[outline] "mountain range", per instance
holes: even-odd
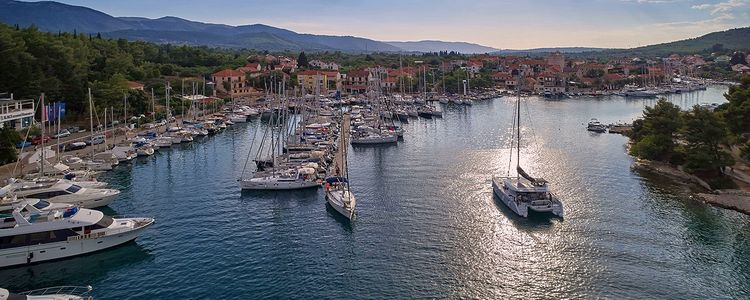
[[[164,43],[198,45],[278,51],[287,50],[363,52],[387,52],[458,51],[464,53],[482,53],[498,50],[493,48],[474,44],[432,41],[410,42],[406,44],[390,43],[360,37],[305,34],[261,24],[235,26],[197,22],[169,16],[156,19],[136,17],[115,17],[90,8],[70,5],[52,1],[28,2],[9,0],[0,0],[0,22],[25,27],[33,25],[43,31],[58,32],[100,33],[106,37]]]
[[[390,42],[379,41],[361,37],[306,34],[261,24],[235,26],[197,22],[169,16],[156,19],[137,17],[115,17],[90,8],[70,5],[52,1],[28,2],[9,0],[0,0],[0,22],[21,27],[35,26],[43,31],[54,32],[74,32],[96,34],[111,38],[121,38],[159,43],[181,44],[277,51],[309,51],[376,52],[425,52],[454,51],[467,54],[485,53],[502,54],[535,54],[558,51],[572,54],[587,53],[612,54],[633,53],[663,55],[673,51],[688,53],[702,51],[716,44],[722,44],[729,49],[750,49],[750,28],[742,28],[719,32],[692,39],[631,49],[613,49],[574,47],[529,49],[523,50],[501,49],[465,42],[450,42],[430,40],[403,42],[394,41]]]

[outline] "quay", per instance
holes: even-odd
[[[348,175],[348,169],[346,166],[346,151],[348,147],[348,143],[350,132],[351,116],[349,113],[345,113],[340,123],[339,136],[337,143],[337,146],[333,161],[328,171],[328,174],[336,176],[347,177]]]

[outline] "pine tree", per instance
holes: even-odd
[[[298,64],[296,65],[300,68],[304,68],[309,67],[309,63],[304,51],[302,51],[299,55],[297,61]]]

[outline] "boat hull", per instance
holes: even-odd
[[[520,204],[513,200],[511,196],[506,193],[502,188],[503,183],[501,178],[493,178],[492,182],[492,186],[494,194],[497,195],[504,204],[515,213],[520,216],[525,218],[528,217],[528,208],[526,205]]]
[[[83,199],[79,199],[82,197],[76,196],[72,196],[68,197],[64,196],[47,199],[50,203],[60,203],[74,205],[84,208],[95,208],[100,207],[107,206],[114,202],[119,192],[113,192],[103,196],[95,195],[90,195]]]
[[[67,258],[105,250],[128,242],[136,239],[142,230],[151,225],[150,224],[125,232],[96,237],[92,233],[91,237],[71,239],[59,242],[41,244],[37,245],[0,250],[0,268],[20,265],[31,264]]]
[[[354,207],[345,207],[342,200],[343,196],[343,192],[339,191],[327,191],[326,194],[326,200],[329,205],[334,208],[337,212],[345,217],[351,221],[354,216]],[[356,201],[353,202],[356,203]]]
[[[351,140],[351,144],[354,145],[365,145],[382,144],[397,143],[398,141],[398,136],[394,135],[394,136],[383,137],[377,138],[352,138]]]
[[[316,188],[320,186],[317,182],[307,181],[294,181],[266,182],[262,182],[242,181],[241,186],[242,190],[296,190],[305,189]]]

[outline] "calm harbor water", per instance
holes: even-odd
[[[100,178],[124,189],[122,196],[105,212],[118,215],[155,217],[158,222],[134,243],[92,255],[28,267],[0,270],[0,286],[19,291],[55,285],[92,285],[97,299],[106,299],[421,298],[658,298],[693,299],[750,297],[750,217],[731,211],[715,208],[692,199],[691,193],[684,187],[658,176],[631,169],[632,159],[625,153],[625,136],[588,133],[584,125],[593,116],[605,123],[631,121],[656,100],[627,100],[621,97],[570,99],[552,102],[533,97],[523,100],[523,164],[531,174],[549,180],[566,205],[566,219],[522,219],[513,216],[491,192],[490,178],[507,172],[513,101],[510,97],[476,103],[471,107],[444,106],[444,119],[411,121],[406,127],[405,141],[389,147],[355,147],[350,150],[350,179],[358,200],[358,217],[351,225],[326,206],[322,191],[290,193],[241,193],[237,184],[257,122],[239,125],[219,135],[157,153],[154,157],[138,159],[132,166],[122,166]],[[723,88],[711,88],[705,92],[671,96],[672,101],[685,107],[700,102],[723,102]]]

